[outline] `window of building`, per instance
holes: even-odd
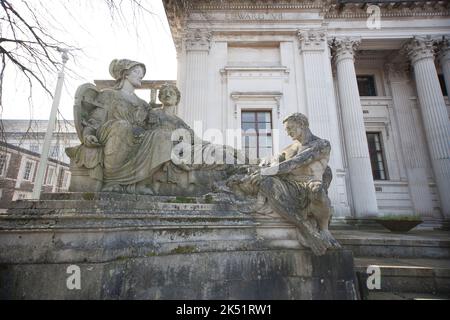
[[[0,176],[5,176],[7,172],[10,156],[10,154],[6,153],[0,153]]]
[[[60,149],[58,145],[54,145],[56,146],[52,146],[50,150],[50,157],[53,158],[57,159],[58,158],[60,153]]]
[[[68,171],[64,171],[63,179],[61,187],[65,189],[68,189],[69,188],[70,180],[70,172]]]
[[[366,132],[368,144],[370,157],[373,176],[374,180],[387,180],[387,175],[384,157],[383,147],[381,141],[381,132]]]
[[[34,163],[35,162],[27,160],[25,164],[23,176],[23,180],[30,181],[31,181],[32,178],[34,173]]]
[[[375,83],[375,77],[372,75],[357,75],[357,81],[359,93],[360,96],[377,96],[377,93]]]
[[[41,153],[40,152],[39,144],[31,144],[30,147],[30,151],[37,153]]]
[[[448,95],[445,82],[444,76],[441,74],[438,75],[438,76],[442,92],[443,96],[448,96]]]
[[[46,183],[44,184],[49,185],[53,185],[55,170],[57,170],[53,167],[48,167],[46,181]]]
[[[250,159],[263,158],[272,155],[272,117],[270,111],[242,111],[241,115],[242,143],[246,156]]]

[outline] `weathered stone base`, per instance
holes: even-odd
[[[65,284],[69,275],[66,271],[69,264],[31,264],[1,265],[0,278],[2,285],[0,292],[0,299],[356,299],[352,254],[348,251],[335,251],[321,257],[313,256],[309,250],[283,250],[279,251],[253,251],[211,252],[187,254],[175,254],[138,258],[129,258],[100,263],[77,263],[81,270],[81,290],[68,290]]]
[[[348,250],[331,250],[326,255],[318,257],[298,242],[296,229],[279,218],[241,213],[233,203],[220,196],[185,198],[76,193],[46,196],[40,201],[20,201],[5,215],[0,215],[0,299],[357,299],[352,253]],[[69,275],[66,268],[75,264],[81,268],[81,290],[69,290],[66,285]]]

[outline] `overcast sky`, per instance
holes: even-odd
[[[82,48],[82,52],[76,52],[76,59],[70,59],[67,64],[68,68],[72,69],[77,73],[78,77],[67,76],[60,106],[60,111],[65,119],[73,119],[73,97],[77,87],[86,82],[92,82],[97,79],[111,79],[108,70],[110,61],[115,58],[127,58],[145,63],[147,68],[147,73],[144,79],[156,79],[161,80],[176,79],[176,55],[167,20],[161,0],[147,0],[147,5],[156,15],[151,15],[143,13],[134,16],[131,7],[127,6],[128,1],[123,1],[122,6],[123,17],[115,15],[113,20],[104,1],[96,0],[72,0],[68,1],[54,0],[47,0],[41,3],[49,6],[59,25],[51,30],[56,38],[78,47]],[[1,117],[5,119],[48,119],[52,101],[36,84],[33,92],[33,106],[29,107],[28,96],[28,86],[23,76],[16,74],[9,67],[4,90],[4,107]],[[52,93],[56,85],[56,74],[48,80]],[[40,0],[28,0],[33,4],[38,5]],[[66,8],[60,3],[65,2]],[[143,99],[150,100],[145,95]]]

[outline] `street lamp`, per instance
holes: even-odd
[[[43,183],[48,160],[48,155],[50,147],[51,140],[53,133],[55,125],[57,112],[59,106],[64,78],[65,65],[69,58],[67,49],[58,48],[58,51],[61,52],[62,60],[62,66],[58,76],[57,84],[53,101],[46,133],[45,135],[43,147],[37,171],[32,195],[32,199],[40,200],[41,190]]]

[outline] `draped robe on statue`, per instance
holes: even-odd
[[[98,100],[104,109],[99,108],[89,121],[89,125],[96,131],[96,136],[102,148],[93,148],[82,145],[78,147],[75,159],[77,165],[92,169],[90,174],[92,178],[103,181],[103,188],[118,185],[125,185],[129,188],[134,188],[135,184],[143,181],[154,173],[163,164],[170,161],[173,144],[171,140],[172,129],[178,124],[166,122],[164,126],[158,126],[159,118],[157,112],[150,110],[150,106],[143,100],[134,95],[126,96],[118,90],[104,90],[99,95]],[[146,121],[149,117],[156,128],[150,128]],[[94,169],[100,166],[102,170]]]
[[[181,119],[176,116],[167,114],[162,109],[151,109],[150,105],[133,94],[128,96],[117,90],[108,89],[100,92],[97,98],[100,107],[92,113],[86,125],[95,134],[101,147],[88,147],[83,144],[75,148],[76,153],[74,160],[77,166],[83,166],[90,169],[90,177],[103,182],[103,190],[115,186],[124,186],[126,192],[135,193],[136,184],[144,181],[151,182],[151,177],[160,169],[162,165],[170,163],[172,159],[172,151],[176,142],[172,142],[172,133],[177,129],[185,129],[194,137],[192,129]],[[212,156],[219,146],[214,145],[197,139],[199,143],[193,147],[198,148],[200,156]],[[197,160],[187,164],[182,168],[189,170],[196,169],[196,163],[206,169],[211,169],[223,166],[210,161],[210,165],[205,165],[205,161]],[[191,145],[194,139],[190,141]]]

